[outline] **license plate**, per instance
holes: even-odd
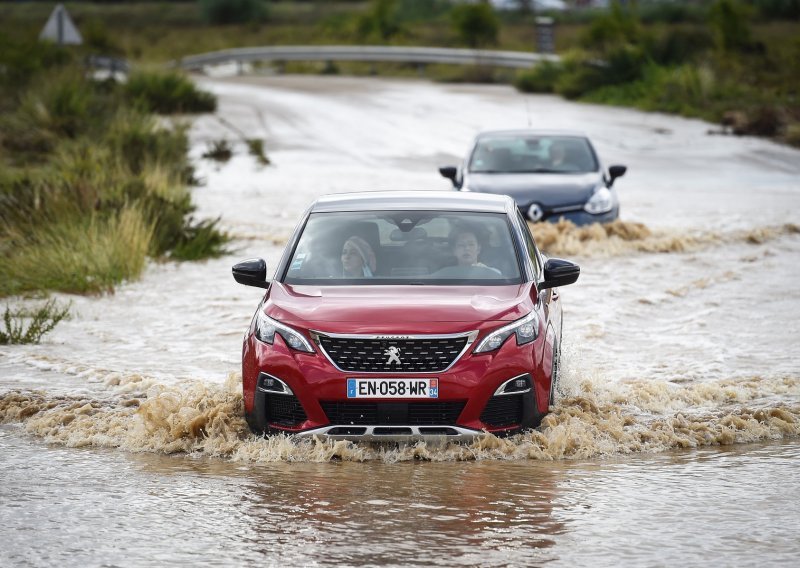
[[[438,398],[438,379],[434,378],[398,378],[374,379],[366,378],[347,378],[347,398]]]

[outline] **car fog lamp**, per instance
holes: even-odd
[[[277,378],[262,372],[259,375],[259,385],[258,387],[261,392],[269,392],[283,394],[294,394],[285,382]]]
[[[530,375],[522,375],[515,378],[510,379],[501,385],[495,393],[496,395],[513,394],[521,394],[530,391],[531,387]]]

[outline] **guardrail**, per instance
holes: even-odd
[[[555,55],[514,51],[504,51],[419,47],[385,46],[271,46],[229,49],[184,57],[173,64],[188,70],[201,70],[205,67],[230,63],[240,63],[258,61],[353,61],[376,62],[401,62],[423,64],[452,64],[509,67],[516,68],[530,68],[543,61],[558,61],[559,57]]]

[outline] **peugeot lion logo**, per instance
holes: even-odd
[[[401,361],[399,357],[400,350],[395,346],[391,346],[385,350],[384,354],[389,356],[389,358],[385,365],[390,365],[394,362],[401,366]]]

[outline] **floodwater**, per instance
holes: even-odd
[[[219,115],[194,119],[192,153],[205,184],[194,191],[201,216],[218,216],[236,239],[234,255],[199,263],[151,263],[141,281],[122,285],[113,296],[72,298],[74,315],[37,346],[2,347],[0,359],[0,565],[449,565],[786,565],[800,557],[800,316],[800,230],[795,216],[800,202],[800,152],[762,140],[709,135],[710,124],[668,116],[567,102],[553,97],[520,95],[502,86],[450,86],[411,81],[327,77],[257,77],[201,80],[220,97]],[[564,378],[556,405],[540,430],[507,439],[483,438],[470,445],[387,446],[249,436],[241,416],[239,361],[242,335],[259,300],[260,290],[235,285],[229,267],[238,259],[262,255],[273,268],[296,221],[315,196],[333,192],[381,189],[448,189],[436,166],[455,164],[478,129],[528,126],[582,130],[592,136],[605,163],[625,163],[630,171],[618,181],[623,223],[608,229],[545,225],[535,229],[541,247],[582,264],[580,282],[564,289]],[[208,143],[224,136],[234,145],[235,158],[221,165],[200,158]],[[240,137],[263,137],[272,166],[258,166]]]

